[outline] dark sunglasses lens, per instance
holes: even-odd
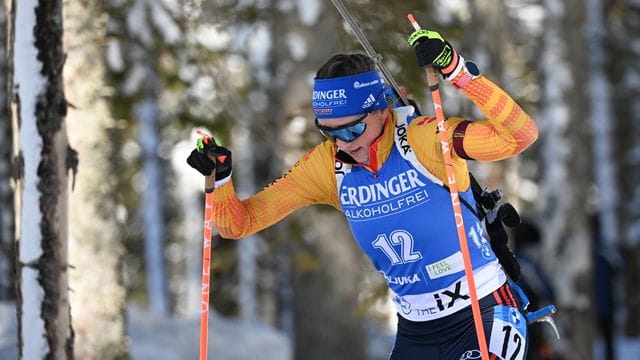
[[[362,122],[359,122],[347,128],[334,130],[330,132],[330,135],[335,138],[341,139],[343,141],[348,142],[352,142],[364,133],[366,129],[366,124]]]

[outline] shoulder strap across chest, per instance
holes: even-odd
[[[434,175],[421,163],[418,160],[408,141],[407,134],[409,117],[414,116],[414,110],[413,106],[396,107],[395,109],[397,121],[394,131],[394,142],[398,151],[403,158],[411,163],[413,167],[433,182],[443,187],[444,183]]]

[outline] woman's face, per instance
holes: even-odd
[[[362,120],[366,125],[366,130],[361,136],[350,142],[346,142],[338,138],[335,140],[337,145],[338,149],[348,154],[355,160],[360,163],[369,164],[369,149],[373,143],[382,133],[385,121],[388,115],[388,109],[382,109],[371,113]],[[354,121],[358,119],[362,115],[320,120],[322,126],[336,128]]]

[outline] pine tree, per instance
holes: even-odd
[[[116,90],[109,95],[111,114],[123,124],[117,133],[117,146],[131,146],[136,149],[136,154],[129,153],[129,162],[118,163],[119,172],[125,175],[117,185],[123,195],[121,199],[126,209],[138,215],[139,220],[130,222],[133,226],[126,230],[131,233],[130,237],[143,239],[143,259],[144,269],[132,269],[129,274],[145,273],[145,280],[135,279],[146,285],[146,297],[150,310],[157,314],[169,315],[171,302],[169,294],[168,273],[165,255],[165,247],[167,240],[167,203],[165,195],[166,184],[165,180],[166,174],[165,163],[160,150],[160,138],[162,130],[164,88],[177,74],[173,73],[180,44],[184,43],[181,30],[175,19],[180,10],[179,3],[136,0],[130,2],[110,1],[102,3],[108,18],[107,26],[109,39],[107,70],[108,84]],[[129,250],[136,250],[137,241],[128,239]],[[130,178],[138,179],[132,189]],[[134,145],[132,138],[138,139]]]
[[[70,102],[74,105],[67,117],[69,140],[79,154],[78,173],[73,177],[69,208],[70,230],[69,261],[72,267],[69,272],[72,319],[76,337],[75,348],[76,357],[86,359],[122,359],[128,356],[128,344],[125,335],[125,290],[121,279],[122,260],[124,253],[121,224],[116,217],[118,213],[118,203],[113,191],[116,183],[116,173],[112,159],[117,158],[111,134],[115,123],[111,117],[105,96],[110,90],[105,83],[104,49],[102,45],[106,30],[106,21],[96,0],[68,2],[65,8],[67,62],[65,68],[65,89]]]
[[[4,0],[0,4],[0,111],[0,138],[4,139],[0,143],[0,300],[15,299],[14,284],[14,227],[13,191],[10,186],[11,178],[12,140],[10,112],[7,94],[7,56],[6,52],[8,36],[6,31],[7,27],[7,15]]]
[[[22,0],[13,2],[11,19],[12,39],[9,50],[12,55],[12,100],[14,104],[17,129],[13,130],[17,137],[13,139],[18,145],[17,163],[16,212],[17,219],[16,232],[18,243],[17,285],[20,289],[17,303],[19,323],[19,346],[20,356],[27,359],[56,358],[73,358],[73,338],[68,297],[68,270],[67,253],[68,231],[67,204],[68,170],[74,153],[67,143],[65,119],[67,108],[63,87],[62,73],[64,62],[63,41],[62,0]]]
[[[624,286],[625,291],[621,300],[627,312],[624,327],[626,337],[640,337],[640,329],[637,325],[640,319],[640,274],[637,270],[640,266],[640,213],[638,205],[640,198],[640,161],[638,157],[638,139],[640,135],[640,125],[638,121],[638,110],[640,106],[640,89],[636,80],[640,74],[637,64],[640,52],[636,47],[629,45],[636,41],[639,30],[640,7],[633,1],[621,1],[613,3],[608,3],[606,8],[608,37],[606,49],[610,55],[605,63],[610,82],[617,85],[613,88],[613,112],[617,127],[614,134],[616,160],[620,170],[617,179],[620,185],[620,194],[624,194],[624,199],[617,210],[620,217],[620,242],[625,261]]]
[[[574,90],[585,88],[587,80],[585,70],[586,66],[585,41],[582,31],[574,31],[575,27],[583,28],[585,9],[582,1],[557,2],[545,0],[544,4],[548,14],[542,47],[539,53],[543,87],[541,103],[542,109],[538,124],[541,130],[539,144],[542,148],[541,173],[538,209],[544,217],[542,226],[544,242],[544,263],[553,275],[554,284],[557,294],[558,320],[570,327],[564,334],[576,359],[592,358],[592,343],[594,334],[592,318],[592,243],[588,217],[586,212],[588,201],[587,194],[592,182],[589,154],[589,127],[584,125],[588,100],[584,92]]]

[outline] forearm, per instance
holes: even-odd
[[[284,196],[274,193],[273,189],[264,189],[260,192],[246,199],[242,200],[238,197],[234,189],[232,181],[214,191],[213,216],[213,221],[222,236],[226,238],[238,239],[257,232],[266,228],[276,223],[295,210],[305,205],[304,201],[294,196]]]
[[[299,161],[290,170],[256,194],[240,201],[234,190],[232,181],[214,191],[213,218],[222,236],[229,238],[240,238],[259,231],[276,223],[295,210],[311,204],[328,204],[339,209],[333,173],[333,154],[329,145],[325,146],[320,145],[301,157]]]
[[[480,76],[466,84],[462,90],[481,111],[486,116],[486,120],[474,122],[468,126],[464,138],[464,148],[469,157],[478,160],[491,161],[509,158],[522,152],[537,139],[538,133],[537,127],[531,117],[503,90],[484,76]]]

